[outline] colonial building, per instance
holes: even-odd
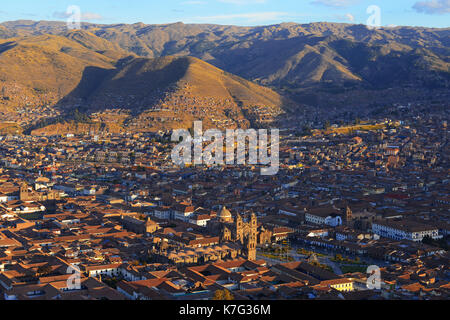
[[[327,209],[322,210],[320,209],[315,209],[317,210],[312,210],[305,213],[305,220],[307,223],[319,225],[327,225],[333,227],[339,226],[343,224],[342,214],[338,212],[334,212]]]
[[[20,200],[25,202],[29,202],[40,201],[40,202],[45,201],[59,200],[61,199],[60,194],[58,191],[52,191],[52,190],[44,192],[37,192],[29,188],[27,184],[26,185],[25,183],[21,185],[20,190]]]
[[[437,228],[412,221],[405,220],[403,221],[377,221],[372,224],[372,231],[379,236],[396,240],[404,240],[404,239],[412,241],[419,242],[423,240],[423,238],[427,236],[433,239],[439,239],[443,236],[439,234],[438,228]]]
[[[211,221],[209,225],[212,232],[220,235],[221,242],[227,242],[231,241],[239,243],[243,246],[244,250],[243,250],[249,260],[256,260],[256,248],[258,240],[258,228],[256,215],[253,212],[244,222],[244,218],[237,212],[235,219],[229,210],[224,205],[214,221]]]
[[[130,216],[122,216],[121,218],[121,222],[124,228],[130,231],[140,234],[151,234],[156,232],[159,228],[158,224],[148,218],[147,219],[146,221],[140,220]]]

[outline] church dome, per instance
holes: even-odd
[[[232,215],[230,211],[224,206],[223,206],[218,216],[218,218],[222,221],[228,221],[232,220]]]

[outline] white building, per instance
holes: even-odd
[[[173,219],[173,212],[171,208],[169,207],[155,207],[153,210],[153,216],[159,219],[165,220],[169,220]]]
[[[200,215],[194,214],[196,215],[192,215],[189,219],[189,223],[197,225],[202,227],[206,227],[208,223],[211,219],[210,216],[206,215]]]
[[[191,206],[178,205],[174,207],[173,213],[174,211],[174,219],[176,220],[180,220],[185,222],[189,222],[190,217],[192,216],[195,210],[195,208]]]
[[[110,264],[106,265],[90,266],[86,267],[86,271],[90,277],[94,277],[99,276],[99,275],[112,277],[113,276],[117,276],[122,273],[121,272],[121,268],[120,268],[122,264]]]
[[[314,213],[308,212],[306,213],[305,214],[305,221],[308,223],[319,225],[327,225],[332,227],[336,227],[342,225],[343,221],[341,216],[335,213],[326,213],[322,212]]]
[[[4,203],[8,202],[8,196],[6,195],[0,194],[0,203]]]
[[[428,236],[434,239],[438,239],[442,237],[439,233],[438,229],[434,227],[426,225],[411,221],[384,221],[382,222],[374,222],[372,225],[372,231],[379,236],[396,240],[409,240],[418,242],[423,240],[424,236]]]

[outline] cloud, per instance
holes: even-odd
[[[359,0],[315,0],[311,2],[311,3],[315,5],[321,5],[331,7],[346,7],[350,6],[359,2]]]
[[[213,23],[221,21],[240,20],[245,20],[249,23],[256,23],[281,19],[291,16],[288,12],[256,12],[254,13],[230,14],[224,15],[220,15],[199,17],[195,17],[191,19],[196,21]]]
[[[353,15],[349,13],[347,13],[346,15],[345,13],[345,17],[349,20],[347,21],[353,22],[355,19]]]
[[[66,13],[66,12],[54,12],[52,16],[55,18],[62,19],[68,18],[71,15]]]
[[[351,14],[349,13],[347,13],[343,15],[334,15],[330,18],[335,19],[339,21],[352,22],[356,21],[355,20],[355,17]]]
[[[100,14],[87,12],[86,13],[82,13],[81,18],[83,20],[102,20],[103,18]]]
[[[430,0],[426,1],[421,1],[417,2],[413,5],[413,9],[420,13],[431,14],[443,14],[450,13],[450,0]]]
[[[98,20],[102,20],[103,18],[100,14],[88,12],[86,12],[81,14],[81,20],[83,21]],[[58,11],[53,13],[53,17],[55,18],[62,19],[66,19],[72,16],[72,13],[62,12],[58,12]]]

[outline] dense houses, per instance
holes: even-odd
[[[417,115],[413,111],[401,121],[378,120],[358,129],[313,130],[309,135],[300,135],[290,129],[282,133],[280,149],[280,172],[274,176],[261,176],[259,166],[175,166],[169,158],[173,146],[168,133],[104,133],[66,134],[62,136],[10,135],[0,136],[0,298],[8,300],[58,299],[115,300],[204,300],[213,299],[220,290],[228,290],[235,299],[251,300],[272,299],[448,299],[450,290],[448,239],[450,223],[448,131],[446,123],[434,115]],[[367,286],[372,274],[367,270],[375,266],[380,270],[380,288]],[[262,113],[275,112],[261,108]],[[96,117],[107,117],[99,112]]]

